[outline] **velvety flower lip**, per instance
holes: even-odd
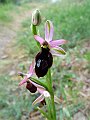
[[[65,54],[64,48],[63,50],[61,47],[58,46],[65,44],[67,41],[63,39],[57,40],[53,40],[53,36],[54,30],[52,22],[49,20],[47,20],[45,24],[45,39],[44,39],[38,35],[34,35],[35,40],[39,42],[42,47],[42,44],[46,41],[48,43],[50,51],[53,51],[51,53],[54,55],[60,56],[59,55]]]

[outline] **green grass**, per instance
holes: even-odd
[[[22,12],[29,10],[36,6],[37,5],[33,5],[26,3],[22,4],[19,6],[12,3],[9,3],[5,4],[0,4],[0,24],[4,23],[3,24],[5,25],[12,22],[15,18],[15,15],[19,15],[23,13]]]
[[[67,45],[63,47],[68,48],[67,54],[65,58],[54,58],[54,62],[52,68],[52,73],[54,84],[58,89],[55,90],[55,94],[58,96],[62,96],[65,102],[65,104],[61,104],[60,107],[59,116],[60,114],[60,119],[63,120],[63,118],[66,120],[70,120],[73,116],[74,114],[78,112],[78,110],[86,108],[85,107],[85,103],[87,103],[88,102],[83,100],[81,96],[79,96],[79,92],[80,92],[84,85],[83,82],[80,82],[81,78],[80,77],[76,71],[79,71],[79,69],[76,63],[72,64],[70,63],[73,63],[73,59],[77,60],[77,62],[78,64],[86,60],[88,62],[90,58],[89,56],[89,52],[84,53],[86,54],[80,54],[81,47],[83,51],[84,49],[81,45],[88,41],[85,41],[90,38],[90,1],[88,0],[84,0],[80,2],[78,0],[74,1],[70,0],[64,0],[64,1],[53,4],[45,5],[44,8],[41,9],[42,17],[42,23],[40,27],[39,26],[40,34],[43,38],[44,36],[44,24],[47,19],[51,20],[53,22],[54,26],[54,39],[58,39],[63,38],[69,41]],[[19,44],[24,48],[26,53],[30,56],[35,56],[39,50],[38,49],[36,43],[30,30],[30,24],[31,18],[29,18],[22,22],[22,30],[20,31],[18,39],[19,39]],[[62,66],[62,65],[64,61],[65,66]],[[66,110],[62,110],[65,106]],[[76,80],[77,82],[73,81]],[[89,68],[90,67],[86,68],[89,69]]]
[[[87,51],[84,56],[86,59],[87,60],[90,62],[90,52],[88,51]]]
[[[45,21],[48,19],[50,19],[53,23],[54,24],[55,36],[54,38],[60,39],[58,38],[63,38],[70,41],[69,45],[70,43],[71,47],[72,45],[77,43],[77,41],[84,39],[90,38],[90,21],[89,23],[90,17],[90,1],[88,0],[84,0],[81,2],[77,2],[68,0],[64,0],[66,1],[63,1],[59,3],[57,3],[54,5],[47,6],[47,9],[43,10],[42,13],[43,17],[45,17],[44,20],[45,18],[44,22]],[[48,13],[49,8],[50,10]]]
[[[30,29],[31,23],[30,24],[31,18],[29,17],[28,19],[22,22],[22,26],[23,28],[22,29],[18,34],[19,37],[17,37],[18,41],[18,45],[22,46],[22,48],[26,51],[24,52],[30,55],[35,55],[36,51],[37,53],[38,48],[32,34]]]
[[[46,5],[44,6],[46,7],[41,9],[42,17],[42,23],[40,27],[40,33],[42,36],[43,38],[44,34],[44,22],[48,19],[52,21],[54,25],[54,39],[58,39],[63,38],[69,41],[67,46],[71,47],[71,48],[75,47],[78,43],[78,42],[82,40],[89,39],[90,37],[90,5],[90,1],[88,0],[84,0],[81,2],[68,0],[64,0],[64,1],[53,4]],[[32,48],[36,46],[32,35],[30,30],[30,26],[31,18],[29,18],[23,22],[22,25],[21,37],[19,37],[19,41],[25,48],[28,54],[29,52],[34,53],[34,49],[36,52],[37,48],[35,49]],[[49,8],[51,10],[48,12]]]
[[[15,80],[10,78],[8,75],[1,75],[0,78],[0,120],[2,119],[5,120],[7,119],[10,120],[16,119],[14,120],[20,120],[22,116],[22,115],[27,114],[24,116],[28,116],[29,113],[32,109],[32,107],[30,107],[32,103],[32,101],[34,98],[34,97],[30,95],[31,94],[24,89],[20,89],[22,88],[18,87],[18,81]],[[25,89],[25,86],[24,87]]]
[[[78,94],[82,91],[84,85],[86,84],[83,83],[84,79],[83,77],[81,80],[81,75],[85,72],[83,71],[82,73],[83,67],[84,66],[88,67],[86,66],[88,65],[83,64],[83,63],[85,60],[84,55],[80,55],[80,49],[82,48],[77,48],[79,47],[71,49],[67,52],[67,54],[65,58],[58,58],[60,59],[56,58],[58,57],[54,58],[54,62],[52,68],[52,76],[54,84],[55,89],[56,88],[54,92],[55,92],[55,95],[60,96],[62,97],[65,103],[61,103],[59,107],[57,104],[57,108],[60,107],[60,111],[57,112],[59,112],[58,114],[60,115],[60,119],[63,120],[63,119],[68,120],[73,117],[73,115],[79,111],[79,110],[84,109],[85,109],[86,106],[85,106],[88,102],[89,101],[81,98],[83,97]],[[73,60],[72,59],[73,56],[75,61],[77,60],[77,62],[72,64]],[[81,63],[82,60],[82,66],[80,67],[79,65],[79,67],[76,65]],[[63,111],[64,106],[66,109],[66,111]],[[87,70],[90,70],[90,68],[87,68]],[[78,75],[78,71],[80,72]],[[81,71],[78,70],[80,69]],[[68,116],[69,113],[69,118]],[[88,116],[89,118],[89,113]],[[84,48],[83,49],[84,51]]]
[[[54,39],[58,39],[62,38],[66,39],[71,42],[67,45],[63,47],[67,48],[68,47],[69,49],[65,58],[59,58],[59,59],[55,56],[54,61],[52,68],[52,73],[54,84],[56,88],[54,93],[58,96],[62,96],[64,100],[65,103],[60,104],[60,112],[59,110],[60,119],[63,120],[63,116],[65,120],[70,120],[70,116],[71,118],[79,109],[83,109],[83,108],[87,102],[88,101],[84,101],[80,95],[79,97],[79,93],[82,88],[84,84],[80,81],[80,77],[77,73],[78,70],[79,71],[79,67],[76,65],[82,62],[82,66],[84,60],[89,61],[90,61],[90,52],[86,51],[84,55],[80,53],[81,49],[84,50],[84,47],[83,47],[79,45],[84,44],[85,41],[86,43],[86,39],[90,38],[90,1],[88,0],[84,0],[81,2],[69,0],[65,0],[63,1],[58,3],[46,5],[41,9],[42,17],[42,23],[40,27],[40,33],[43,38],[44,36],[44,22],[48,19],[49,19],[53,22],[54,26]],[[7,119],[11,120],[15,119],[16,120],[20,120],[24,112],[28,114],[32,109],[31,104],[34,97],[30,96],[26,90],[25,91],[25,87],[20,89],[16,86],[18,86],[18,81],[14,80],[7,75],[2,75],[0,78],[0,119]],[[30,56],[30,60],[39,52],[38,48],[31,32],[30,27],[31,17],[27,17],[29,18],[22,22],[22,27],[17,37],[18,41],[17,45],[21,45],[22,49],[24,49],[26,54]],[[9,14],[5,14],[10,12],[10,6],[5,8],[5,6],[1,6],[3,7],[0,7],[0,21],[2,21],[9,22],[8,18]],[[25,6],[26,5],[21,5],[26,9],[30,9]],[[76,59],[76,63],[72,64],[74,59],[75,61]],[[73,80],[77,80],[79,82],[74,82]],[[90,69],[89,65],[86,69]],[[65,106],[66,110],[62,110]],[[3,19],[4,13],[5,17]],[[79,44],[77,43],[82,42]]]
[[[0,4],[0,22],[6,23],[10,23],[13,19],[13,18],[10,13],[12,9],[13,10],[14,9],[14,5],[12,4]]]

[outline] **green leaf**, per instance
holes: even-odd
[[[62,107],[60,109],[60,120],[63,120],[64,117]]]
[[[41,112],[39,113],[43,113],[41,114],[49,120],[49,118],[48,114],[38,107],[36,108]]]

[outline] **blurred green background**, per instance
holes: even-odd
[[[31,32],[30,28],[31,20],[31,12],[37,8],[40,9],[42,17],[42,22],[39,28],[41,36],[44,37],[44,24],[47,19],[52,20],[54,27],[54,39],[60,39],[62,38],[68,40],[67,44],[62,46],[65,50],[67,54],[63,57],[58,58],[54,56],[54,62],[52,68],[52,75],[54,87],[55,94],[59,97],[61,101],[61,105],[56,105],[57,111],[57,120],[90,120],[90,0],[33,0],[0,0],[0,120],[39,120],[43,120],[42,116],[38,112],[36,108],[38,106],[32,106],[32,101],[36,98],[38,94],[36,95],[30,94],[25,88],[25,86],[19,87],[18,84],[22,79],[18,77],[17,73],[20,71],[27,72],[30,64],[32,60],[35,56],[40,50],[39,50]],[[38,105],[41,106],[41,104]]]

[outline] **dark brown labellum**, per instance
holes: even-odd
[[[46,103],[45,99],[42,101],[41,102],[42,105],[46,105]]]
[[[52,66],[53,60],[52,54],[50,53],[48,48],[42,48],[41,52],[39,52],[36,56],[35,63],[36,61],[35,68],[35,72],[38,77],[42,77],[46,75],[49,68]]]
[[[31,93],[35,93],[37,91],[37,87],[33,85],[33,84],[28,81],[26,87]]]

